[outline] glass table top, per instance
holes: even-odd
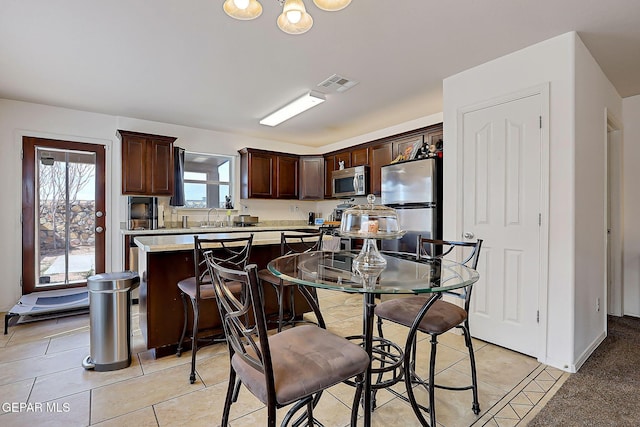
[[[352,269],[352,263],[358,252],[346,251],[334,252],[324,251],[282,256],[271,261],[266,268],[281,279],[304,285],[357,293],[396,294],[407,294],[441,292],[460,288],[474,283],[480,278],[476,270],[450,260],[428,259],[416,260],[415,255],[390,252],[382,252],[382,256],[386,259],[387,265],[381,272],[374,287],[363,286],[363,279]]]

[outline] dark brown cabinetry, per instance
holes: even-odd
[[[297,199],[299,196],[299,181],[298,183],[299,160],[298,156],[276,155],[276,172],[275,176],[276,182],[276,198],[283,199]]]
[[[129,195],[170,196],[174,193],[173,161],[173,144],[176,138],[172,137],[140,133],[123,130],[118,130],[122,143],[122,194]]]
[[[431,126],[365,143],[328,153],[322,156],[298,156],[246,148],[240,151],[242,155],[242,184],[241,197],[246,198],[276,198],[308,200],[332,199],[332,171],[340,169],[340,162],[344,162],[344,168],[366,165],[370,167],[369,193],[381,195],[381,167],[390,163],[418,143],[423,146],[436,145],[439,152],[442,148],[443,127],[441,123]]]
[[[393,141],[393,155],[394,159],[398,156],[407,152],[407,150],[411,150],[416,143],[422,144],[424,141],[424,134],[419,134],[405,137]]]
[[[370,165],[369,152],[369,147],[361,147],[351,151],[351,165],[352,167],[364,165]]]
[[[394,159],[392,143],[388,142],[370,148],[370,192],[375,195],[381,195],[381,167],[390,163]]]
[[[299,165],[300,171],[300,200],[321,200],[324,198],[325,190],[325,180],[324,176],[325,160],[323,156],[301,156]]]
[[[299,191],[298,176],[298,156],[246,148],[241,150],[241,198],[268,198],[297,199]]]

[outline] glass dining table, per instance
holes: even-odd
[[[372,403],[372,377],[375,370],[372,366],[375,347],[373,343],[382,339],[374,336],[374,312],[377,298],[384,294],[433,294],[429,301],[440,297],[443,292],[455,290],[475,283],[479,278],[477,271],[462,264],[447,259],[416,259],[415,255],[395,252],[380,252],[386,261],[386,266],[365,280],[360,270],[353,268],[353,261],[359,253],[350,251],[341,251],[335,252],[323,251],[288,255],[277,258],[268,263],[267,268],[279,278],[301,285],[330,290],[363,294],[363,328],[361,344],[369,356],[371,361],[364,377],[363,395],[364,425],[371,426],[371,414],[374,407]],[[396,360],[403,357],[400,347],[388,341],[385,346],[393,345],[396,349]],[[324,326],[321,313],[317,307],[312,307],[319,319],[319,323]]]

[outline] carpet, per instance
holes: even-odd
[[[585,362],[578,372],[570,376],[556,393],[528,425],[529,427],[555,426],[640,426],[640,340],[640,319],[631,317],[608,317],[608,336]]]

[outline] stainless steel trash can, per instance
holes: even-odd
[[[131,364],[130,344],[131,326],[131,291],[139,286],[139,277],[137,272],[131,271],[107,273],[90,276],[87,280],[89,294],[90,314],[90,355],[83,360],[82,364],[85,369],[93,369],[97,371],[109,371],[126,368]]]

